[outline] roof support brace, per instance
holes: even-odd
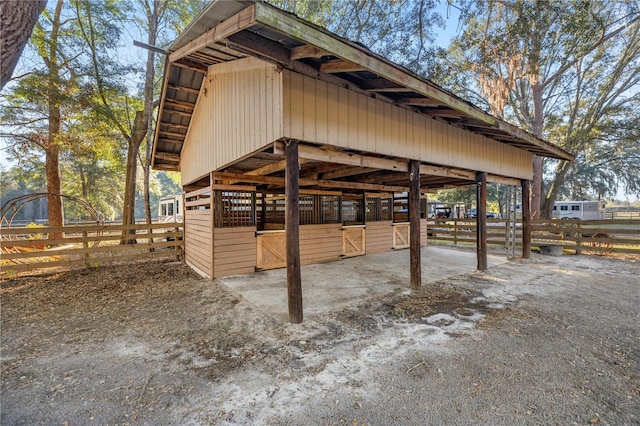
[[[255,3],[227,19],[206,32],[169,55],[169,61],[174,62],[190,55],[209,45],[224,39],[229,36],[252,26],[256,23],[255,18]]]

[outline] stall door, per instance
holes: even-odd
[[[365,226],[354,226],[352,227],[344,227],[342,230],[342,256],[347,257],[359,256],[365,254]]]

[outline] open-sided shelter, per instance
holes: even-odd
[[[567,160],[572,158],[567,152],[487,113],[422,78],[355,43],[265,3],[245,1],[215,1],[207,7],[169,49],[152,159],[155,169],[180,171],[185,194],[185,261],[202,275],[211,278],[287,266],[290,320],[297,323],[302,320],[300,265],[404,247],[410,247],[411,287],[421,286],[420,244],[426,244],[425,193],[442,188],[473,184],[478,185],[478,268],[486,269],[486,237],[485,232],[486,182],[499,182],[523,187],[524,200],[528,200],[533,154]],[[408,214],[394,218],[394,194],[408,193]],[[530,242],[528,204],[524,202],[524,249],[527,254]]]

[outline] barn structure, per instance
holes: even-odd
[[[425,194],[438,189],[473,184],[478,186],[478,269],[486,269],[486,182],[499,182],[523,187],[524,199],[528,201],[533,154],[571,161],[567,152],[487,113],[362,46],[265,3],[245,1],[213,1],[169,48],[151,163],[155,169],[180,171],[185,194],[185,260],[195,271],[208,278],[252,272],[261,269],[286,267],[290,321],[302,322],[301,265],[409,247],[412,289],[421,284],[420,246],[426,242]],[[394,214],[394,194],[408,194],[408,215]],[[525,218],[523,244],[525,257],[530,249],[530,231]],[[528,218],[528,203],[524,203],[523,217]]]

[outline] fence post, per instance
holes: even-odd
[[[179,233],[179,227],[176,226],[174,230],[176,234],[174,238],[175,246],[174,244],[174,249],[176,252],[176,260],[180,261],[182,257],[181,252],[180,245],[179,240],[180,242]],[[184,236],[181,241],[183,245],[184,243]]]
[[[582,226],[581,222],[577,222],[577,226],[576,245],[576,255],[581,255],[582,253]]]
[[[83,249],[86,250],[88,249],[88,242],[87,240],[88,236],[88,232],[86,231],[82,231],[82,241]],[[88,251],[83,252],[84,266],[89,268],[90,264],[89,259],[89,255]]]
[[[458,220],[456,219],[454,219],[454,245],[457,245],[458,239]]]
[[[155,252],[155,250],[153,246],[154,240],[152,234],[153,234],[153,230],[151,227],[146,229],[149,236],[148,240],[148,244],[152,247],[149,248],[149,252]],[[149,225],[151,224],[149,223],[148,223]]]

